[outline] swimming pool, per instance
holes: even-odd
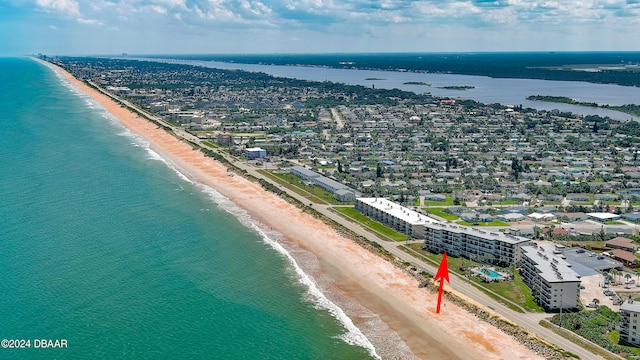
[[[491,278],[494,279],[502,277],[503,275],[491,269],[483,269],[482,271]]]
[[[507,277],[505,274],[497,272],[491,268],[487,268],[481,267],[483,268],[475,268],[472,270],[482,277],[489,281],[500,280],[506,279]]]

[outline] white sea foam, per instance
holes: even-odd
[[[211,199],[223,209],[236,217],[244,225],[254,230],[260,235],[264,242],[270,246],[284,257],[289,263],[296,276],[297,280],[306,287],[308,298],[317,308],[326,310],[340,322],[345,328],[347,332],[339,336],[342,340],[349,344],[365,348],[374,358],[381,359],[374,346],[346,314],[342,309],[325,296],[318,285],[299,265],[290,253],[283,247],[281,243],[277,240],[281,235],[272,230],[267,229],[264,225],[256,221],[248,213],[214,189],[204,185],[198,184],[210,197]]]
[[[349,344],[365,348],[373,357],[380,359],[373,344],[369,340],[352,321],[340,307],[327,298],[318,285],[299,265],[293,257],[281,244],[277,239],[281,237],[279,233],[268,229],[262,224],[256,221],[244,210],[214,189],[208,186],[196,182],[180,171],[178,167],[151,149],[148,142],[141,140],[140,145],[144,147],[150,155],[150,159],[162,161],[182,179],[187,182],[197,185],[215,203],[222,209],[228,212],[238,219],[243,225],[256,231],[266,243],[283,256],[289,263],[297,279],[307,290],[308,299],[319,309],[326,310],[340,322],[347,331],[339,337],[344,341]]]

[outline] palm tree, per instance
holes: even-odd
[[[610,276],[611,275],[613,280],[615,281],[620,272],[619,271],[615,269],[611,269],[609,272]]]
[[[611,272],[611,271],[605,275],[605,279],[608,285],[608,288],[613,280],[613,276]]]

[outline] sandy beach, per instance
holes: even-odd
[[[343,308],[352,320],[371,341],[382,358],[459,359],[536,359],[540,357],[501,331],[453,304],[445,303],[441,314],[435,314],[436,295],[420,288],[415,280],[388,262],[340,235],[333,229],[275,195],[263,190],[260,185],[239,176],[227,176],[227,168],[149,122],[115,103],[106,96],[78,81],[62,69],[52,66],[57,71],[62,74],[76,87],[93,98],[117,118],[126,127],[149,142],[151,149],[165,158],[192,180],[213,188],[249,213],[254,219],[282,234],[282,243],[296,257],[296,253],[313,257],[318,268],[302,268],[315,279],[330,299]],[[387,329],[376,334],[375,329]],[[357,306],[346,306],[357,302]]]

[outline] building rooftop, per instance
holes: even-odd
[[[601,220],[619,219],[620,217],[620,215],[610,213],[596,212],[594,213],[588,213],[587,215],[594,218]]]
[[[580,280],[579,276],[571,267],[572,265],[562,258],[562,255],[554,254],[554,248],[551,247],[533,244],[521,247],[524,255],[533,261],[536,265],[536,269],[542,278],[549,283],[568,282],[579,282]]]
[[[395,217],[412,225],[424,225],[437,223],[437,221],[431,218],[417,212],[383,198],[358,198],[359,201],[366,203]]]
[[[605,242],[606,246],[615,246],[622,247],[635,248],[633,249],[638,248],[638,245],[634,243],[631,239],[623,237],[617,237]]]
[[[461,233],[479,237],[486,239],[495,239],[495,240],[511,244],[518,244],[525,243],[530,241],[530,239],[524,237],[507,234],[501,232],[497,232],[479,229],[479,228],[463,226],[462,225],[443,223],[438,222],[434,222],[429,225],[430,227],[444,229],[451,232],[457,233]]]
[[[621,311],[638,312],[640,313],[640,302],[630,299],[628,300],[623,302],[623,303],[620,308]]]

